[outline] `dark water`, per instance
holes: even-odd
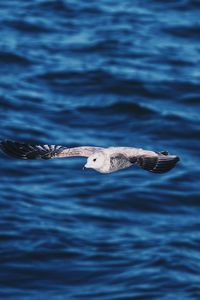
[[[33,1],[9,0],[0,2],[0,71],[0,100],[1,138],[5,138],[44,143],[70,145],[127,146],[143,147],[147,149],[166,150],[181,157],[181,161],[173,171],[162,175],[151,174],[135,167],[108,175],[82,170],[84,159],[40,161],[22,161],[9,159],[2,154],[0,160],[0,299],[24,300],[29,299],[43,300],[82,299],[108,300],[157,299],[167,300],[180,299],[200,299],[200,194],[199,190],[200,86],[200,2],[196,0],[170,1],[113,1],[109,0],[91,1],[37,0]]]

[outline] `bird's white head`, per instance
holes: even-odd
[[[101,172],[102,168],[104,167],[105,155],[101,152],[96,152],[94,153],[90,156],[88,157],[87,162],[84,167],[87,168],[91,168],[96,170],[100,172]]]

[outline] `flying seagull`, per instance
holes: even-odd
[[[8,140],[0,141],[0,149],[5,153],[13,157],[21,159],[47,159],[71,157],[79,156],[80,157],[87,157],[87,162],[83,168],[91,168],[101,173],[110,173],[132,166],[136,165],[145,170],[155,173],[163,173],[167,172],[173,168],[179,160],[179,156],[171,155],[166,151],[157,152],[130,147],[113,147],[105,148],[89,146],[86,146],[70,148],[58,145],[41,145],[29,144]]]

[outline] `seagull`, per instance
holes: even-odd
[[[102,173],[110,173],[136,165],[147,171],[155,173],[164,173],[170,171],[176,164],[180,160],[178,156],[174,155],[170,155],[167,151],[155,152],[156,151],[145,150],[141,148],[127,147],[111,147],[105,148],[101,147],[85,146],[70,148],[59,145],[53,145],[31,144],[8,140],[2,140],[0,143],[0,149],[5,153],[10,156],[21,159],[47,159],[71,157],[87,157],[87,162],[83,168],[90,168]]]

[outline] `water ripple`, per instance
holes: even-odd
[[[33,2],[3,1],[0,8],[1,19],[0,62],[2,74],[0,81],[0,101],[1,139],[7,138],[30,142],[71,146],[85,145],[110,146],[132,146],[159,151],[165,150],[180,156],[181,160],[171,172],[164,174],[150,174],[137,166],[108,175],[102,175],[91,170],[82,171],[86,158],[73,158],[42,161],[15,160],[1,154],[0,218],[0,261],[1,265],[0,284],[0,298],[18,300],[47,299],[52,300],[75,299],[120,300],[141,299],[174,299],[174,295],[181,299],[199,299],[199,208],[200,204],[199,181],[199,120],[200,74],[198,69],[199,55],[199,2],[194,0],[181,1],[150,1],[146,2],[125,0],[121,1],[102,0],[98,2],[37,0]]]

